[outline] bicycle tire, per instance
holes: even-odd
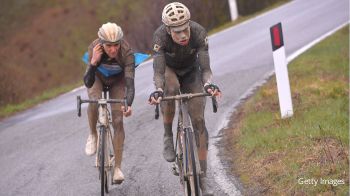
[[[111,139],[112,139],[110,134],[110,130],[106,130],[105,138],[108,139],[105,142],[105,161],[107,164],[107,169],[105,169],[105,191],[108,195],[109,191],[109,185],[113,184],[112,183],[112,176],[111,172],[110,163],[111,157],[113,157],[114,156],[110,154],[110,147],[112,146],[110,138]],[[112,168],[114,168],[113,166],[112,164]]]
[[[105,156],[105,127],[101,125],[99,138],[100,140],[99,145],[99,159],[100,171],[101,189],[101,196],[104,196],[105,188],[105,184],[106,180],[105,176],[105,171],[104,166],[105,166],[104,162]]]
[[[105,187],[105,192],[108,194],[109,193],[108,180],[109,177],[106,171],[105,172],[105,184],[104,189]]]
[[[199,179],[199,174],[197,174],[197,172],[195,154],[194,147],[195,138],[193,136],[193,131],[189,128],[186,129],[185,134],[186,132],[188,137],[186,137],[188,143],[187,148],[189,156],[190,159],[188,159],[189,161],[189,168],[188,168],[192,174],[193,175],[189,176],[189,182],[191,190],[191,194],[193,189],[194,192],[194,195],[191,196],[199,196],[200,192]]]
[[[183,151],[183,146],[182,148],[183,142],[181,140],[181,135],[180,137],[181,132],[179,130],[177,134],[177,138],[176,149],[177,147],[176,154],[176,162],[178,169],[178,175],[180,178],[180,183],[183,184],[184,184],[185,179],[184,174],[185,173],[183,169],[184,168]]]
[[[181,182],[184,188],[184,192],[185,196],[191,196],[191,188],[189,179],[187,174],[189,173],[188,168],[188,147],[187,148],[188,144],[185,134],[184,134],[181,141],[181,138],[180,141],[180,146],[182,153],[182,158],[180,168],[181,166],[181,172],[182,182]],[[181,132],[183,132],[182,130]]]

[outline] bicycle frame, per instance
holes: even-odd
[[[126,98],[122,99],[109,99],[109,88],[103,88],[102,98],[95,100],[83,100],[77,95],[77,102],[78,116],[81,117],[81,103],[94,103],[98,105],[98,118],[96,127],[99,131],[98,138],[98,142],[97,146],[98,146],[96,157],[96,162],[95,166],[99,169],[99,175],[101,182],[101,195],[103,196],[104,192],[108,193],[108,184],[112,184],[112,173],[114,165],[114,158],[115,160],[113,145],[113,138],[110,125],[111,121],[111,116],[108,108],[108,104],[117,103],[123,103],[125,108],[127,108]]]
[[[207,93],[196,93],[194,94],[182,94],[174,96],[168,97],[163,97],[162,101],[176,100],[179,109],[178,124],[177,134],[176,141],[175,150],[176,158],[175,162],[179,168],[180,178],[180,182],[184,187],[185,195],[198,196],[200,195],[199,180],[199,176],[201,172],[197,150],[197,148],[199,141],[195,134],[192,126],[191,119],[188,112],[188,100],[195,97],[212,96]],[[214,114],[217,110],[217,103],[215,97],[212,97],[213,108]],[[159,115],[159,108],[157,104],[155,118],[158,119]],[[176,166],[172,169],[176,170]],[[173,173],[176,175],[176,171]]]
[[[107,92],[104,91],[102,94],[102,98],[98,100],[97,105],[98,103],[98,116],[97,127],[99,131],[99,136],[102,135],[101,131],[105,131],[106,136],[105,139],[107,139],[105,147],[108,147],[102,151],[99,147],[98,150],[97,155],[96,167],[100,167],[100,165],[98,165],[100,157],[100,153],[105,153],[104,160],[105,165],[104,166],[106,170],[110,171],[113,165],[114,161],[114,155],[113,142],[111,130],[110,126],[111,120],[110,112],[108,108],[108,104],[107,101],[109,97]],[[98,146],[100,147],[102,143],[99,137],[98,142],[99,140]]]
[[[175,152],[177,159],[182,158],[182,164],[179,159],[176,161],[183,166],[182,170],[183,174],[180,176],[182,177],[181,181],[184,186],[185,190],[185,195],[199,195],[198,191],[197,189],[197,194],[195,189],[189,187],[191,186],[194,187],[196,186],[199,187],[199,176],[201,172],[197,150],[197,140],[195,136],[194,129],[193,131],[191,120],[188,111],[187,104],[187,100],[177,100],[179,108],[178,125],[175,149]],[[194,153],[194,161],[191,157],[191,152],[188,151],[191,150],[196,153]],[[195,168],[191,168],[193,167],[192,162],[196,163],[195,164]],[[176,152],[179,147],[179,153]],[[187,185],[187,183],[192,183],[192,185],[190,184]],[[195,178],[194,175],[198,175]],[[176,145],[179,143],[179,146]],[[182,154],[185,153],[185,156]],[[192,180],[189,179],[192,178]]]

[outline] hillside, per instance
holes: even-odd
[[[81,84],[85,67],[81,61],[82,54],[86,51],[89,44],[96,36],[97,29],[107,21],[115,22],[122,27],[126,38],[130,43],[134,50],[146,53],[150,53],[153,32],[161,23],[161,13],[164,6],[171,1],[165,0],[147,0],[131,1],[123,0],[102,2],[83,0],[78,1],[58,0],[49,1],[39,0],[2,0],[0,8],[0,54],[0,70],[0,117],[6,116],[29,107],[43,100],[47,99]],[[191,18],[201,24],[209,31],[229,21],[230,16],[227,0],[179,0],[191,9]],[[250,14],[279,1],[289,1],[287,0],[266,0],[260,1],[252,0],[246,1],[238,0],[238,10],[243,15]]]
[[[0,50],[1,66],[0,79],[0,109],[9,104],[15,104],[34,97],[49,89],[67,85],[77,84],[80,82],[85,69],[81,61],[81,57],[89,44],[96,36],[97,31],[101,24],[110,21],[118,23],[123,29],[125,34],[135,51],[150,52],[153,31],[161,24],[161,10],[168,1],[129,1],[125,0],[102,2],[82,0],[73,2],[68,0],[47,2],[42,0],[22,1],[8,1],[2,1],[0,23],[0,42],[2,46]],[[227,1],[220,0],[215,3],[211,1],[198,1],[182,1],[188,4],[192,11],[192,18],[202,23],[208,30],[228,20]],[[206,15],[198,10],[202,8],[211,9],[211,13]]]

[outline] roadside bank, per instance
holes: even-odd
[[[236,176],[241,181],[245,188],[245,195],[265,194],[270,195],[313,195],[317,194],[336,195],[347,195],[349,187],[349,162],[348,158],[349,152],[349,101],[348,97],[349,91],[349,31],[347,26],[309,50],[292,62],[288,66],[294,107],[294,116],[289,119],[280,119],[279,108],[275,78],[274,76],[252,96],[236,110],[227,129],[224,130],[222,142],[226,149],[220,153],[228,157],[224,162],[231,164],[231,174]]]

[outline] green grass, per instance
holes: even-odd
[[[77,82],[79,83],[68,85],[63,86],[50,90],[46,91],[40,95],[26,101],[22,102],[18,104],[9,104],[1,108],[0,109],[0,119],[6,117],[7,117],[18,112],[23,111],[36,105],[42,102],[53,98],[61,94],[69,91],[82,85],[82,82]]]
[[[281,119],[278,100],[275,77],[271,78],[269,82],[265,85],[239,109],[240,117],[239,125],[234,131],[237,137],[233,138],[233,142],[236,152],[240,152],[239,157],[235,163],[239,175],[243,176],[242,182],[248,185],[263,186],[268,187],[269,194],[292,194],[297,193],[309,195],[334,193],[347,196],[349,187],[349,158],[349,97],[349,31],[347,26],[309,50],[288,65],[294,111],[293,117],[288,119]],[[310,186],[297,184],[297,178],[311,178],[338,179],[344,180],[346,184],[337,186],[325,185]],[[241,170],[239,165],[246,165]],[[258,184],[255,179],[261,179]]]

